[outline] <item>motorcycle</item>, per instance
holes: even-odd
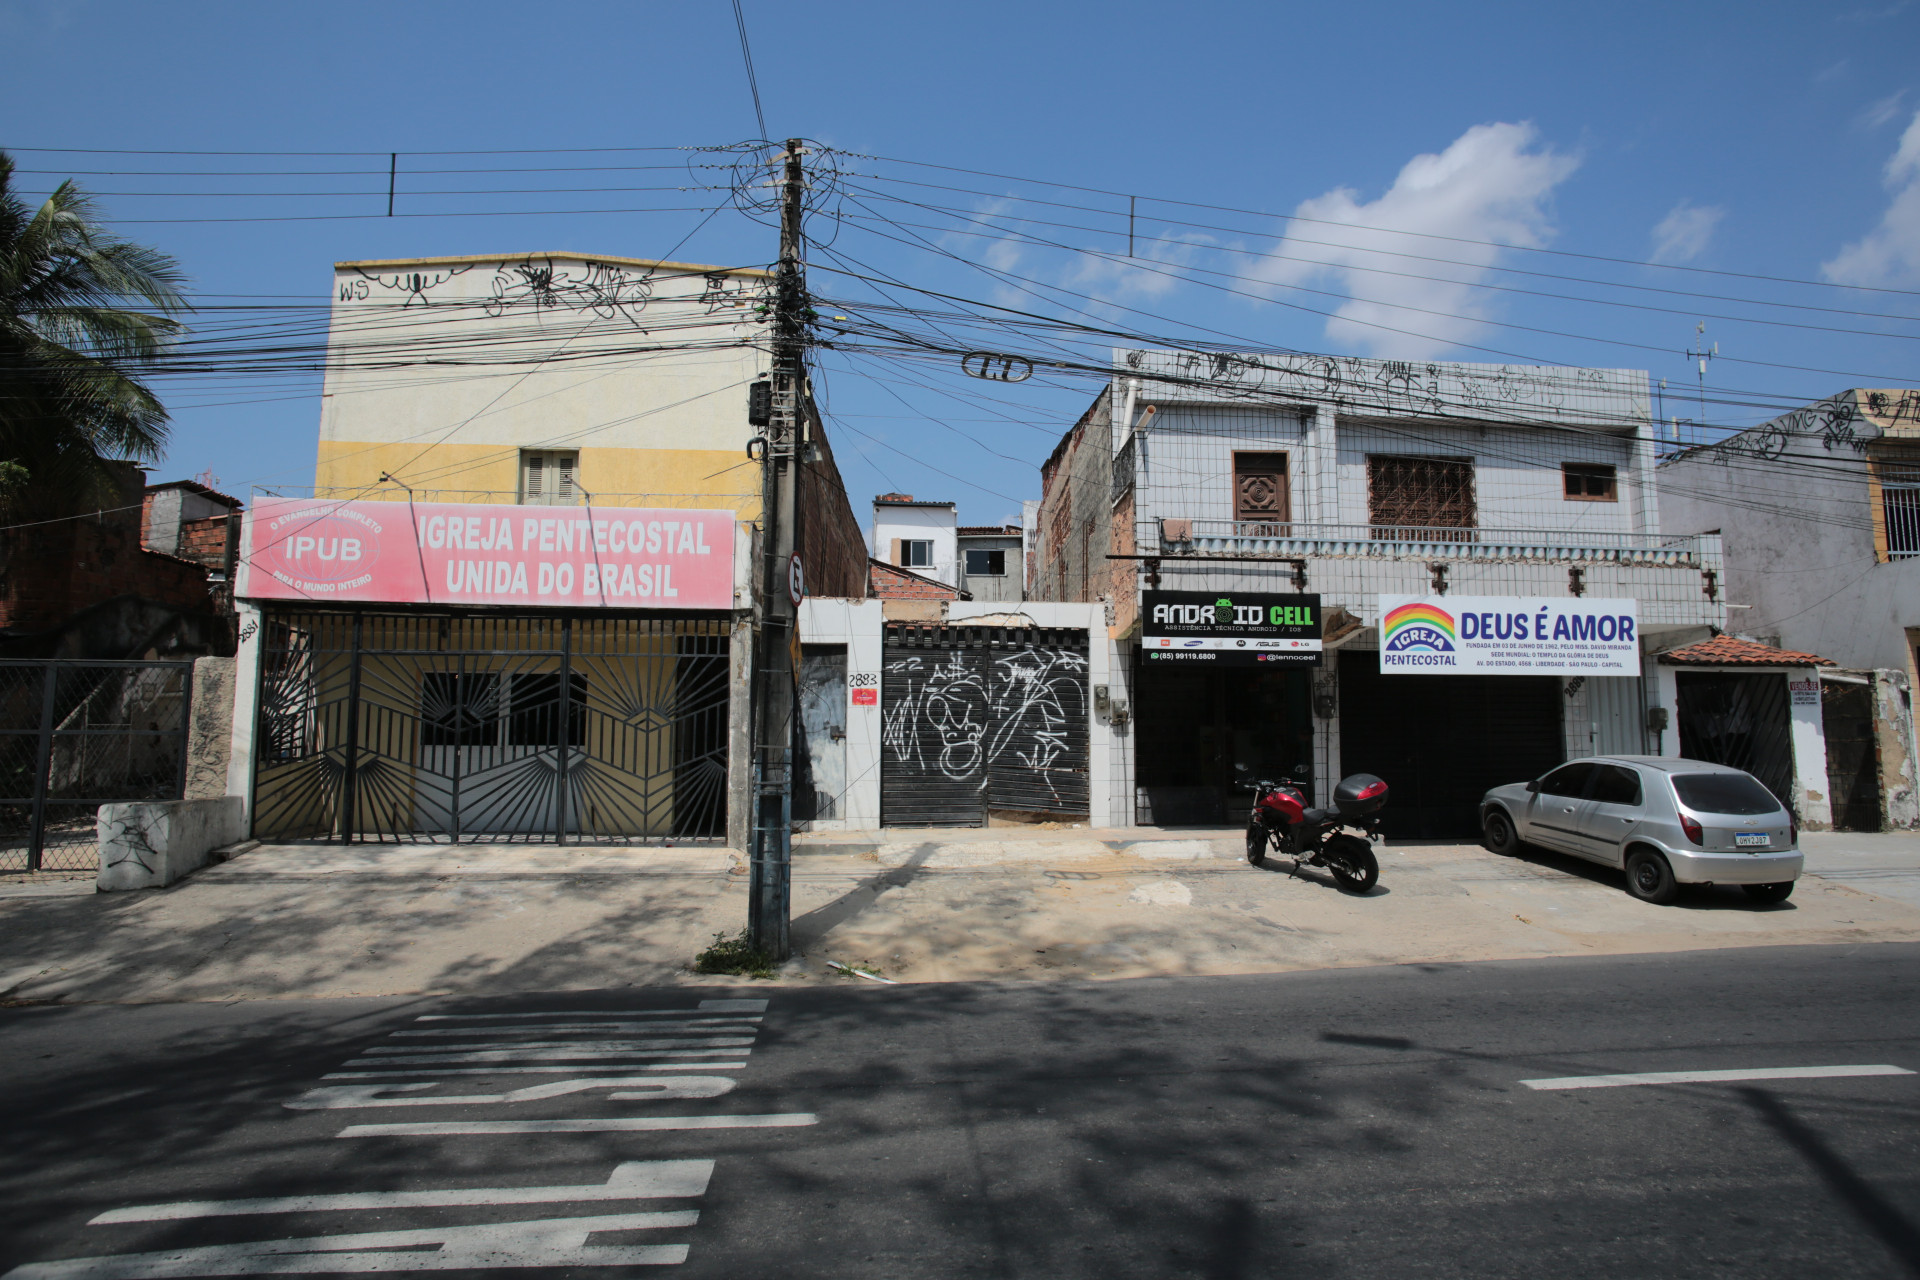
[[[1247,830],[1247,859],[1252,866],[1264,866],[1269,850],[1293,857],[1295,865],[1323,867],[1331,873],[1341,891],[1364,894],[1378,882],[1379,868],[1370,842],[1378,838],[1379,814],[1387,801],[1388,785],[1369,773],[1351,775],[1338,782],[1334,792],[1335,808],[1308,808],[1303,780],[1311,774],[1308,766],[1299,766],[1289,778],[1251,783],[1255,798]],[[1341,829],[1349,827],[1364,833],[1365,839]]]

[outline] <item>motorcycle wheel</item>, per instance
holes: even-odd
[[[1347,893],[1362,894],[1371,889],[1378,881],[1379,870],[1377,860],[1370,846],[1365,842],[1349,835],[1336,835],[1329,842],[1323,855],[1324,863],[1331,872],[1339,889]]]
[[[1256,824],[1248,826],[1246,842],[1246,857],[1250,865],[1257,867],[1262,866],[1266,860],[1267,837],[1265,830]]]

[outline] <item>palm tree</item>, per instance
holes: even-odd
[[[103,229],[94,200],[69,179],[34,212],[13,193],[13,158],[0,151],[0,510],[13,514],[81,509],[107,500],[125,482],[112,460],[158,460],[168,439],[167,412],[136,375],[154,367],[183,326],[169,315],[188,309],[181,290],[185,277],[170,255],[118,238]]]

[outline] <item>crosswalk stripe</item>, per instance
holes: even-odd
[[[753,1036],[709,1036],[608,1040],[499,1041],[479,1040],[463,1043],[446,1043],[426,1045],[393,1045],[377,1044],[362,1050],[363,1055],[414,1055],[439,1052],[502,1049],[516,1051],[549,1048],[576,1049],[657,1049],[736,1048],[754,1044]]]
[[[352,1125],[340,1131],[336,1137],[497,1135],[502,1134],[630,1132],[801,1127],[817,1124],[815,1113],[776,1113],[739,1115],[500,1121],[427,1122]]]
[[[632,1033],[636,1031],[699,1034],[751,1034],[758,1031],[759,1018],[715,1018],[653,1023],[636,1026],[609,1021],[551,1024],[527,1026],[404,1029],[392,1032],[390,1038],[435,1038],[487,1036],[531,1036],[589,1032]]]
[[[693,1226],[699,1218],[695,1210],[516,1221],[507,1223],[285,1239],[56,1260],[26,1264],[6,1273],[0,1280],[171,1280],[175,1277],[316,1273],[465,1270],[470,1269],[581,1266],[674,1265],[686,1261],[687,1245],[643,1246],[587,1245],[591,1233]],[[432,1252],[418,1249],[425,1244],[440,1246]]]
[[[91,1219],[88,1225],[97,1225],[250,1215],[405,1208],[509,1205],[614,1200],[700,1197],[704,1194],[715,1166],[711,1158],[663,1161],[631,1161],[618,1164],[604,1184],[451,1189],[347,1193],[213,1201],[192,1201],[136,1206],[104,1212]]]
[[[371,1079],[405,1077],[468,1075],[547,1074],[574,1072],[583,1068],[577,1065],[479,1067],[446,1067],[400,1070],[341,1071],[324,1074],[322,1080]],[[701,1071],[743,1069],[747,1062],[721,1062],[700,1060],[692,1062],[683,1061],[660,1064],[620,1064],[618,1069],[628,1070],[684,1072],[694,1067]]]

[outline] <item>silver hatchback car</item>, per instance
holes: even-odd
[[[1567,763],[1532,782],[1503,785],[1487,791],[1480,805],[1485,845],[1495,853],[1512,854],[1529,843],[1624,869],[1630,895],[1658,905],[1675,901],[1681,884],[1739,884],[1755,902],[1778,903],[1788,898],[1803,867],[1794,818],[1762,783],[1742,770],[1693,760],[1645,756],[1604,756]]]

